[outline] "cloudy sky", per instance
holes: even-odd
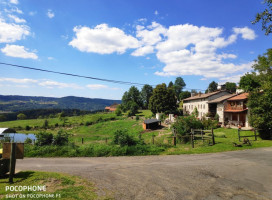
[[[87,76],[116,80],[141,83],[154,85],[174,81],[177,76],[183,77],[188,89],[200,89],[205,90],[211,81],[222,83],[227,81],[238,82],[240,76],[251,70],[251,66],[257,56],[264,53],[266,49],[271,48],[272,40],[271,36],[265,36],[260,24],[252,25],[251,22],[256,14],[264,9],[263,0],[230,0],[226,1],[210,0],[173,0],[169,1],[161,0],[71,0],[67,1],[61,0],[0,0],[0,62],[8,63]],[[130,86],[47,73],[15,68],[10,66],[0,65],[0,94],[13,95],[48,96],[60,97],[69,95],[96,98],[121,99],[122,95]]]

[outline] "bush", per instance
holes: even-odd
[[[32,139],[31,139],[27,137],[24,142],[24,143],[28,144],[32,144]]]
[[[185,135],[190,133],[191,131],[191,129],[199,129],[203,128],[203,126],[200,120],[193,116],[186,116],[188,117],[183,116],[178,118],[177,118],[176,122],[172,125],[172,128],[175,129],[177,134],[181,136],[185,136]],[[183,141],[186,142],[190,139],[187,138],[183,138]]]
[[[41,146],[47,145],[51,145],[53,141],[53,134],[51,133],[44,132],[40,132],[40,133],[36,135],[37,140],[36,145]]]
[[[126,130],[116,130],[114,133],[113,143],[122,146],[122,147],[127,145],[128,146],[136,145],[137,144],[137,140],[132,136],[128,134]]]
[[[49,123],[47,119],[45,119],[43,125],[44,130],[45,129],[48,128]]]
[[[31,129],[32,128],[28,125],[26,125],[25,130],[27,130],[27,131]]]
[[[137,114],[136,119],[137,120],[139,120],[139,116]]]
[[[65,145],[68,143],[69,136],[68,133],[67,133],[62,130],[61,130],[57,133],[58,134],[54,136],[53,140],[53,144],[56,145],[60,146]]]
[[[121,116],[122,114],[122,112],[120,106],[118,106],[115,112],[115,113],[117,116]]]
[[[209,119],[211,118],[205,119],[207,118],[203,118],[202,121],[203,127],[204,129],[208,129],[217,128],[218,122],[219,121],[213,120]]]

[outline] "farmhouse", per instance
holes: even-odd
[[[109,106],[105,107],[105,112],[114,112],[120,104],[115,103]]]
[[[230,95],[230,93],[226,91],[217,91],[209,93],[205,94],[202,94],[200,93],[190,97],[183,100],[183,112],[189,114],[191,114],[194,110],[196,107],[199,113],[198,117],[200,118],[204,116],[209,113],[211,116],[215,116],[217,107],[216,106],[217,104],[214,105],[214,104],[209,105],[208,102],[218,98],[226,95]]]
[[[217,91],[212,93],[202,94],[198,94],[195,96],[185,99],[184,98],[183,109],[185,113],[191,114],[196,106],[199,113],[198,117],[200,118],[208,114],[209,117],[214,117],[217,113],[219,117],[219,122],[225,125],[237,126],[246,127],[250,127],[248,121],[248,117],[249,113],[248,109],[246,105],[247,101],[248,93],[232,94],[225,91]]]

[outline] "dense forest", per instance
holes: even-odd
[[[18,112],[27,110],[48,109],[76,109],[84,111],[93,111],[102,110],[106,107],[114,103],[121,103],[121,100],[96,99],[70,96],[60,98],[48,97],[23,96],[11,95],[0,95],[0,112],[4,113],[11,112]]]

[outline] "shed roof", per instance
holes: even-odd
[[[158,122],[162,122],[160,120],[156,119],[146,119],[148,120],[144,120],[145,125],[146,124],[150,124]]]
[[[217,91],[213,92],[204,94],[196,94],[195,96],[184,99],[183,101],[188,101],[197,99],[206,98],[219,93],[224,91]]]
[[[207,103],[219,103],[230,98],[239,95],[237,94],[227,94],[229,95],[225,95],[210,101]]]

